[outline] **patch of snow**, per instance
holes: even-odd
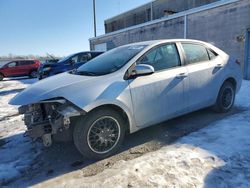
[[[23,79],[19,81],[17,80],[6,79],[9,81],[1,81],[0,84],[0,120],[4,118],[8,118],[8,116],[11,116],[17,114],[17,107],[8,104],[9,100],[24,89],[29,85],[37,81],[37,79]],[[0,130],[1,132],[1,128],[0,126]],[[9,119],[11,119],[10,117]]]
[[[0,98],[1,96],[0,105],[0,186],[10,182],[14,180],[22,175],[26,173],[30,166],[38,156],[40,152],[40,148],[38,143],[32,143],[31,139],[23,136],[23,132],[27,129],[22,121],[22,116],[18,115],[17,107],[9,105],[8,102],[15,95],[30,84],[36,82],[36,78],[28,81],[18,81],[14,80],[8,81],[4,81],[0,83]]]

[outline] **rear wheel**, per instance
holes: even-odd
[[[0,81],[2,81],[4,77],[3,74],[0,73]]]
[[[125,121],[119,113],[112,109],[107,108],[103,108],[92,112],[84,117],[80,118],[79,119],[76,124],[73,135],[74,142],[76,147],[82,155],[92,159],[102,159],[114,154],[118,150],[122,143],[124,138],[125,132]]]
[[[32,72],[31,70],[29,77],[32,78],[37,78],[38,74],[37,71],[33,70]]]
[[[220,112],[226,112],[230,111],[233,106],[235,98],[235,89],[234,85],[230,82],[226,81],[222,86],[220,90],[219,95],[218,95],[216,103],[214,107],[215,111]]]

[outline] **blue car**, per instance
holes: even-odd
[[[64,72],[75,69],[79,67],[88,61],[94,58],[103,53],[104,52],[78,52],[80,53],[72,54],[57,62],[48,62],[41,64],[41,65],[38,70],[38,76],[39,80],[51,76]]]

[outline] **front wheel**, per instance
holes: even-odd
[[[214,106],[215,111],[224,113],[230,111],[233,106],[235,98],[235,89],[234,85],[230,82],[226,81],[222,86],[219,92],[216,103]]]
[[[37,78],[38,74],[37,71],[34,70],[30,72],[29,77],[32,78]]]
[[[118,150],[122,143],[124,138],[125,132],[125,122],[123,118],[119,113],[112,109],[101,108],[95,111],[91,112],[84,117],[78,119],[74,130],[73,137],[75,145],[81,154],[88,158],[95,159],[102,159],[112,155]]]

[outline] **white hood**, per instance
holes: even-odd
[[[76,75],[67,73],[64,73],[42,80],[30,86],[26,89],[14,97],[9,103],[13,105],[25,105],[39,102],[45,100],[59,97],[63,97],[77,106],[81,108],[87,105],[91,102],[96,100],[101,97],[110,96],[111,91],[114,94],[119,96],[119,93],[127,87],[127,82],[121,81],[113,81],[120,79],[115,78],[110,75],[102,76],[88,76]],[[110,95],[106,95],[107,91]]]

